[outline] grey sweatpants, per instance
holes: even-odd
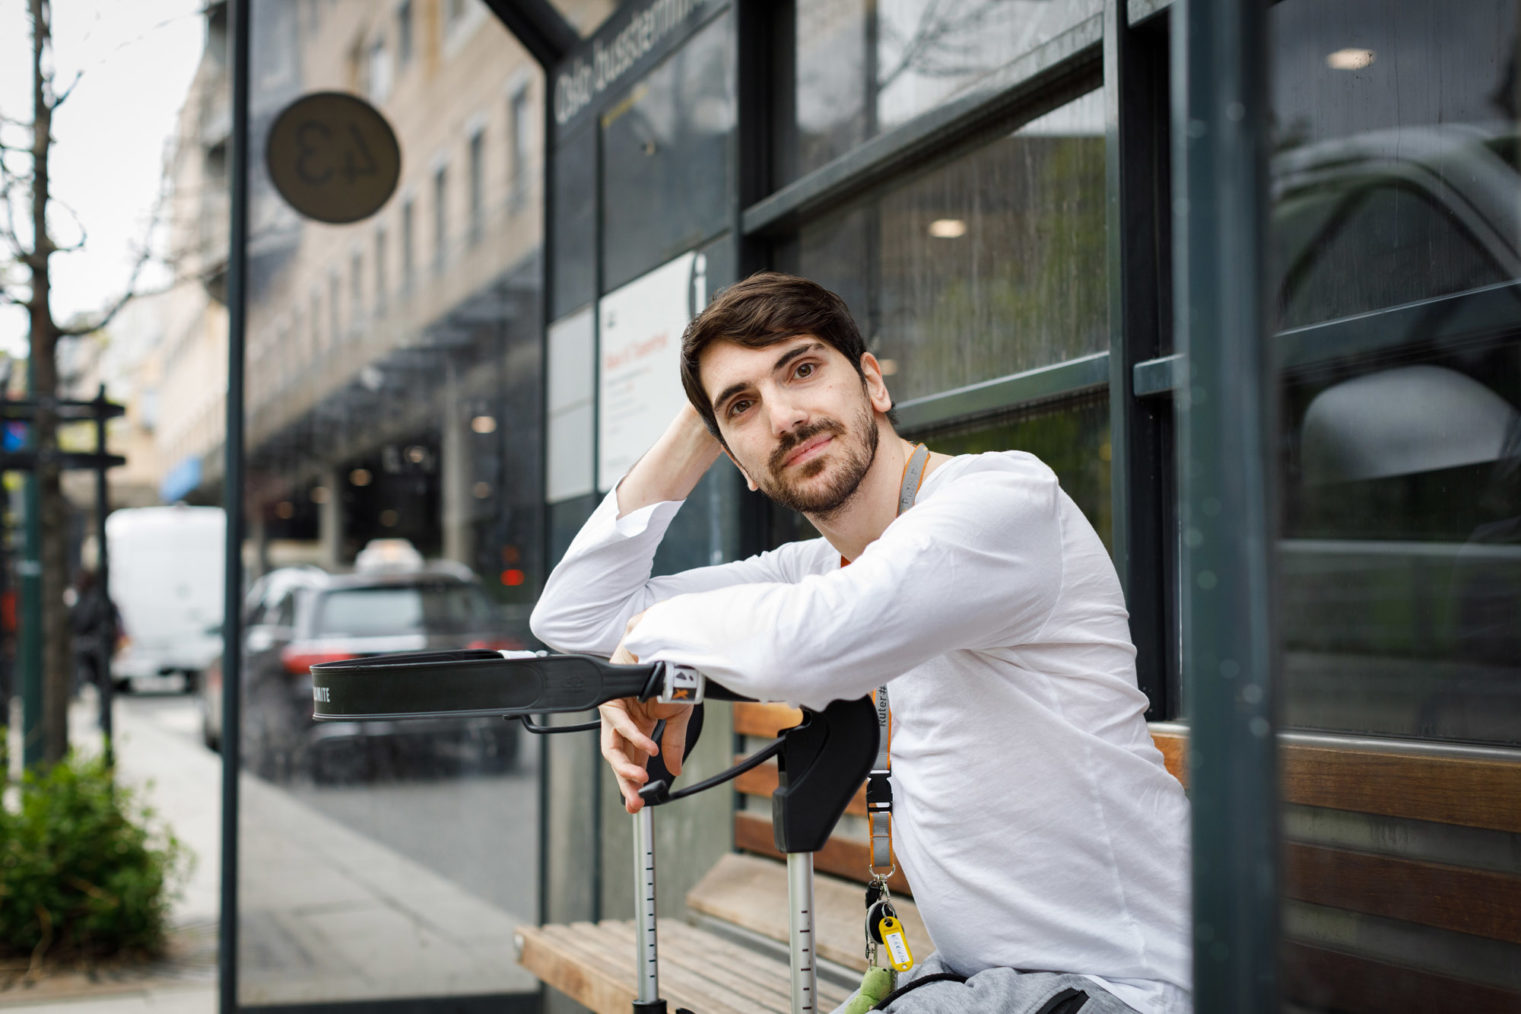
[[[1091,980],[1079,975],[1067,973],[1022,971],[1010,968],[991,968],[973,975],[963,983],[948,981],[928,983],[911,991],[882,1009],[891,1014],[1135,1014],[1134,1010]],[[925,976],[949,972],[936,953],[899,978],[899,989]],[[1087,995],[1085,1000],[1069,991]]]

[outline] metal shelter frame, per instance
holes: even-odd
[[[900,404],[902,429],[913,434],[1044,405],[1106,399],[1111,427],[1115,563],[1130,601],[1140,680],[1156,718],[1176,717],[1185,698],[1194,733],[1193,769],[1197,977],[1195,1001],[1200,1010],[1276,1010],[1277,823],[1273,749],[1277,687],[1272,646],[1270,545],[1274,534],[1265,440],[1272,431],[1266,392],[1274,356],[1324,356],[1336,342],[1378,342],[1379,335],[1342,323],[1265,340],[1262,285],[1266,79],[1263,13],[1245,0],[1114,0],[999,71],[970,93],[878,136],[797,180],[778,187],[770,169],[792,52],[789,35],[794,0],[710,0],[630,67],[625,80],[636,81],[713,20],[734,12],[736,120],[731,214],[721,229],[692,243],[729,242],[738,277],[769,264],[775,247],[812,216],[974,147],[1081,94],[1101,88],[1105,108],[1108,350]],[[230,0],[232,106],[226,496],[227,521],[220,1004],[224,1014],[237,1011],[238,736],[242,574],[245,302],[247,281],[249,0]],[[487,0],[487,5],[544,68],[547,76],[543,270],[544,342],[555,309],[554,184],[559,143],[595,118],[597,102],[563,129],[555,124],[554,72],[594,41],[579,38],[547,0]],[[611,36],[649,3],[625,3],[597,32]],[[762,548],[768,519],[743,517],[745,549]],[[600,205],[594,212],[597,251],[604,241]],[[593,304],[605,289],[597,257]],[[547,771],[540,770],[540,800],[547,804]],[[601,201],[601,157],[592,188]],[[1177,539],[1179,517],[1190,537]]]

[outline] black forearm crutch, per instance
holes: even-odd
[[[586,711],[620,698],[699,704],[705,699],[747,701],[688,668],[663,664],[614,665],[594,656],[472,650],[387,655],[313,665],[314,717],[320,720],[404,719],[434,717],[498,716],[521,720],[531,732],[568,732],[597,728],[596,721],[573,727],[546,727],[533,722],[534,715]],[[822,847],[857,788],[862,784],[876,754],[878,729],[874,706],[866,699],[833,702],[821,711],[804,710],[803,721],[725,772],[673,792],[670,777],[657,756],[650,761],[650,779],[640,793],[646,804],[633,818],[635,848],[636,1014],[664,1014],[667,1005],[659,996],[652,808],[718,786],[772,757],[777,757],[779,784],[773,796],[773,836],[777,849],[787,855],[790,909],[789,944],[794,1014],[813,1014],[816,988],[813,906],[813,853]],[[701,723],[695,715],[686,748],[694,746]]]

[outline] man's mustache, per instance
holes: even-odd
[[[773,474],[779,473],[783,467],[788,456],[798,447],[822,433],[828,433],[834,436],[843,436],[845,432],[843,425],[833,419],[821,419],[785,436],[771,454],[767,465]]]

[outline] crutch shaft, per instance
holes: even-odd
[[[813,853],[809,852],[787,853],[789,904],[789,952],[791,975],[792,1009],[795,1014],[811,1014],[815,1011],[816,981],[814,934]]]

